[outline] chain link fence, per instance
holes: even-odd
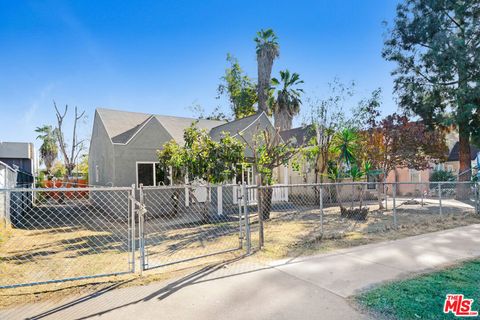
[[[131,210],[131,199],[134,188],[86,188],[32,189],[6,189],[0,191],[8,199],[6,209],[5,221],[0,240],[0,288],[5,288],[89,278],[101,276],[116,275],[134,271],[134,227]]]
[[[145,270],[198,259],[242,249],[242,219],[239,213],[241,209],[240,187],[236,185],[208,186],[203,185],[189,186],[161,187],[141,187],[140,192],[140,201],[145,204],[145,213],[141,218],[141,237],[142,265]]]
[[[423,233],[480,222],[478,184],[468,182],[384,183],[365,183],[361,182],[262,186],[232,185],[197,185],[127,188],[107,188],[0,189],[0,198],[4,198],[2,220],[6,222],[0,231],[0,288],[6,288],[90,278],[135,272],[137,263],[143,271],[165,266],[163,271],[168,272],[180,262],[182,267],[225,261],[228,255],[242,256],[262,247],[275,258],[291,256],[296,248],[334,241],[353,242],[375,236],[378,241],[391,239],[390,235],[409,230],[404,236]]]
[[[263,247],[267,250],[283,250],[282,255],[286,255],[292,246],[307,245],[312,242],[319,242],[327,240],[341,240],[357,239],[374,234],[379,237],[386,236],[386,232],[394,232],[406,228],[418,234],[474,223],[480,223],[478,184],[471,182],[394,183],[360,183],[338,183],[256,186],[247,187],[247,192],[252,234],[252,245],[257,248]]]

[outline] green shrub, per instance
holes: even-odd
[[[456,177],[453,173],[452,171],[440,170],[436,170],[431,173],[429,180],[431,182],[430,184],[430,189],[433,189],[438,187],[438,183],[431,183],[435,182],[456,181]],[[442,184],[442,187],[447,188],[445,189],[455,188],[455,183],[450,183],[452,184]]]

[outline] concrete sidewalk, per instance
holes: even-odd
[[[352,307],[345,298],[359,291],[384,281],[396,279],[405,275],[423,271],[461,260],[480,256],[480,224],[392,241],[356,247],[317,256],[277,261],[266,266],[235,264],[228,268],[224,268],[211,273],[199,273],[184,281],[178,281],[169,285],[161,284],[153,284],[110,291],[78,300],[67,301],[53,309],[49,304],[38,304],[26,306],[8,313],[0,312],[0,318],[73,319],[99,318],[104,319],[303,319],[358,319],[367,318]]]

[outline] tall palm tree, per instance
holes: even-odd
[[[271,82],[275,86],[281,86],[277,92],[277,97],[273,112],[274,118],[274,123],[275,127],[280,128],[280,131],[291,129],[292,125],[293,117],[299,114],[301,102],[300,96],[303,91],[303,89],[295,87],[305,82],[300,79],[299,73],[290,73],[288,69],[284,71],[280,71],[280,81],[274,77]]]
[[[57,158],[58,154],[58,149],[56,136],[55,129],[53,129],[51,125],[44,125],[44,126],[36,128],[35,132],[40,133],[37,137],[37,139],[42,140],[42,144],[40,147],[40,156],[41,160],[45,165],[48,174],[50,174],[54,162]]]
[[[268,112],[268,106],[267,102],[268,98],[268,92],[270,88],[270,81],[272,68],[274,60],[279,56],[279,46],[277,37],[272,29],[261,29],[255,38],[258,69],[258,110]]]

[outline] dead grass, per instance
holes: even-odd
[[[393,228],[392,211],[375,211],[372,204],[366,221],[355,221],[340,217],[338,208],[326,208],[324,212],[324,226],[322,235],[320,227],[320,212],[317,208],[305,207],[273,212],[270,220],[265,223],[265,248],[242,261],[261,263],[277,259],[315,254],[365,244],[395,239],[472,224],[480,222],[480,217],[469,210],[446,209],[441,218],[433,205],[424,207],[403,205],[397,210],[398,229]],[[125,242],[112,230],[102,232],[77,228],[58,228],[39,230],[10,230],[3,235],[4,242],[0,244],[0,284],[26,282],[123,271],[128,269],[128,256]],[[208,265],[214,265],[242,257],[244,249],[233,252],[212,256],[155,269],[142,274],[131,274],[11,289],[0,289],[0,308],[7,308],[21,304],[88,294],[113,285],[117,288],[177,279],[195,272]],[[204,254],[238,247],[238,221],[184,227],[160,232],[161,227],[149,220],[147,244],[149,266],[151,267]],[[258,222],[252,218],[252,246],[258,246]]]
[[[393,212],[373,210],[378,207],[372,204],[366,221],[355,221],[340,217],[337,208],[327,208],[324,212],[324,225],[322,234],[320,226],[320,211],[316,209],[290,212],[276,212],[272,214],[272,220],[265,222],[265,248],[256,255],[260,261],[264,261],[292,257],[304,256],[366,244],[391,240],[474,224],[480,223],[480,215],[474,214],[473,210],[458,210],[454,208],[445,208],[445,212],[441,217],[438,212],[438,207],[427,205],[423,208],[405,206],[397,210],[397,228],[393,224]],[[258,244],[258,236],[253,241]]]

